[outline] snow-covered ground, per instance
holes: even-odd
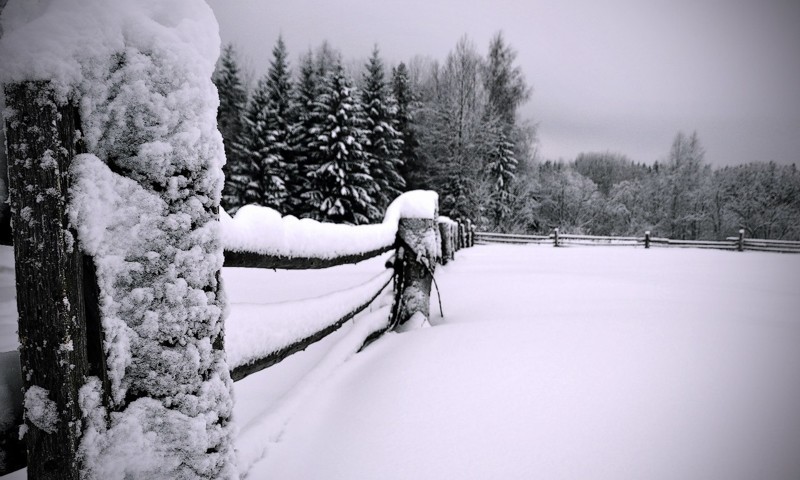
[[[434,328],[387,336],[351,359],[307,397],[262,461],[250,471],[250,478],[313,479],[485,479],[574,478],[641,479],[800,479],[800,256],[719,251],[584,247],[556,249],[549,246],[480,246],[457,253],[457,261],[437,271],[446,317]],[[254,375],[249,381],[266,385],[290,364]],[[237,400],[245,393],[237,384]]]
[[[350,355],[364,314],[321,342],[279,364],[235,383],[235,417],[239,430],[240,468],[264,456],[251,468],[249,478],[314,479],[476,479],[499,478],[800,479],[800,313],[800,256],[749,252],[742,253],[705,250],[492,245],[459,251],[455,261],[436,270],[446,318],[440,319],[434,305],[434,327],[386,336],[357,355]],[[383,257],[354,265],[314,271],[222,270],[231,306],[304,299],[362,284],[383,270]]]

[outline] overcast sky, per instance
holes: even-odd
[[[247,65],[261,75],[266,69],[275,40],[282,32],[295,65],[299,55],[326,39],[347,58],[366,58],[376,42],[389,64],[421,55],[443,60],[462,35],[467,34],[484,53],[491,37],[499,29],[518,53],[518,62],[535,92],[521,114],[539,124],[540,153],[544,159],[570,158],[583,151],[614,151],[645,163],[664,158],[677,131],[697,131],[707,152],[706,159],[716,165],[763,161],[800,164],[800,3],[796,0],[612,0],[608,1],[472,0],[208,0],[219,19],[222,41],[236,43]]]

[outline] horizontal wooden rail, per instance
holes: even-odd
[[[611,242],[619,242],[623,241],[634,242],[643,242],[645,238],[641,237],[626,237],[604,236],[576,235],[577,234],[560,234],[560,240],[584,240],[598,242],[608,241]]]
[[[348,264],[352,264],[373,258],[394,249],[396,245],[392,244],[371,251],[355,254],[349,254],[331,258],[295,257],[280,256],[248,251],[224,251],[224,267],[255,268],[280,269],[319,269]]]
[[[721,241],[687,240],[678,240],[662,238],[651,238],[650,242],[654,245],[663,245],[679,247],[711,248],[728,249],[737,249],[737,242]]]
[[[382,285],[380,289],[366,301],[359,305],[349,312],[324,328],[308,336],[246,364],[237,366],[231,370],[231,377],[234,382],[242,379],[252,374],[274,365],[280,362],[295,353],[305,350],[306,348],[342,327],[345,323],[367,308],[386,288],[393,281],[391,276],[388,281]]]
[[[510,238],[515,239],[552,239],[552,235],[536,235],[514,234],[497,233],[489,232],[475,232],[475,236],[486,237]]]
[[[748,238],[744,238],[745,244],[749,243],[770,244],[795,246],[800,247],[800,241],[789,240],[775,239],[764,239]],[[739,239],[736,237],[727,237],[726,241],[727,240],[732,241],[736,241]]]

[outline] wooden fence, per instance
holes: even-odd
[[[393,283],[393,301],[389,316],[381,327],[369,335],[363,344],[362,349],[385,333],[401,325],[418,311],[429,317],[429,298],[433,272],[437,262],[443,264],[455,259],[455,252],[472,244],[471,223],[454,221],[441,216],[437,221],[432,218],[400,218],[397,227],[397,235],[391,242],[368,251],[331,257],[267,254],[239,249],[225,249],[225,267],[281,269],[318,269],[347,264],[352,264],[394,251],[386,266],[386,271],[361,286],[354,287],[364,290],[364,286],[377,285],[374,289],[363,294],[362,299],[342,314],[326,319],[319,330],[276,349],[249,354],[241,352],[230,356],[246,360],[229,364],[232,379],[236,381],[276,364],[336,331],[348,321],[368,307]],[[24,444],[18,441],[17,432],[22,420],[21,396],[13,401],[21,404],[13,406],[18,418],[0,429],[0,461],[0,476],[26,466]],[[437,255],[432,256],[430,250],[424,253],[422,243],[435,237]],[[87,257],[83,263],[91,265],[91,258]],[[234,334],[226,325],[226,335]],[[91,284],[91,276],[83,280]],[[364,227],[353,226],[354,231]],[[16,351],[7,355],[17,355]]]
[[[233,267],[301,270],[324,268],[340,265],[357,263],[394,250],[394,254],[387,263],[386,268],[393,271],[364,301],[354,306],[344,315],[331,317],[325,321],[323,328],[274,351],[263,352],[246,362],[230,365],[232,379],[236,381],[278,363],[294,353],[299,352],[337,330],[356,315],[369,307],[390,284],[394,282],[394,299],[390,316],[384,326],[370,335],[365,342],[365,346],[386,332],[392,330],[406,322],[417,310],[429,317],[428,305],[433,271],[435,262],[444,264],[453,259],[456,251],[471,245],[473,237],[468,234],[469,222],[456,222],[441,216],[436,223],[433,219],[411,218],[401,218],[398,225],[396,238],[393,242],[363,253],[343,255],[331,258],[297,257],[264,254],[252,251],[225,251],[225,267]],[[434,236],[440,244],[441,256],[428,260],[420,251],[419,239]],[[424,298],[421,306],[414,291],[422,291]]]
[[[701,248],[737,251],[760,251],[782,253],[800,253],[800,241],[752,239],[745,238],[743,230],[739,232],[739,237],[729,237],[722,241],[694,240],[681,240],[653,237],[646,231],[642,237],[595,236],[559,233],[559,229],[554,229],[553,233],[546,235],[534,235],[510,234],[487,232],[474,232],[475,244],[550,244],[557,247],[582,245],[587,246],[640,246],[646,248],[656,247]]]

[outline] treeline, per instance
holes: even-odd
[[[245,88],[233,46],[226,46],[214,77],[220,96],[218,122],[228,159],[222,205],[230,214],[248,202],[268,206],[286,214],[332,222],[356,224],[379,221],[387,205],[402,191],[423,188],[439,192],[441,214],[472,219],[481,230],[548,234],[556,226],[563,232],[602,235],[641,235],[648,229],[653,235],[679,239],[723,239],[743,228],[749,238],[800,239],[800,179],[796,167],[757,162],[713,170],[705,161],[705,154],[697,134],[678,133],[664,159],[651,164],[636,163],[617,153],[585,153],[570,161],[537,159],[535,126],[519,118],[519,110],[532,93],[516,61],[516,52],[498,32],[484,55],[464,36],[443,61],[420,57],[386,68],[377,46],[364,64],[344,63],[341,54],[326,43],[300,56],[298,64],[292,68],[282,39],[273,47],[271,64],[250,93]]]
[[[666,160],[649,165],[632,162],[622,155],[606,153],[582,154],[570,162],[543,162],[526,172],[526,180],[514,193],[523,199],[515,221],[504,225],[504,231],[547,233],[557,226],[564,232],[600,235],[639,236],[649,230],[655,236],[677,239],[703,239],[716,240],[737,235],[739,229],[744,229],[747,237],[771,239],[800,239],[800,175],[795,165],[781,165],[759,162],[714,169],[704,162],[704,152],[697,134],[688,135],[677,133]]]
[[[440,193],[441,214],[484,219],[495,226],[507,221],[510,189],[517,170],[517,158],[531,156],[534,129],[518,126],[517,109],[531,94],[519,68],[514,65],[515,53],[498,32],[484,57],[467,38],[463,38],[443,63],[419,58],[386,69],[377,46],[363,67],[347,71],[340,54],[327,43],[301,56],[297,67],[292,70],[284,42],[280,38],[272,51],[270,66],[251,93],[246,91],[233,45],[225,48],[214,77],[220,96],[218,124],[224,139],[227,160],[222,205],[231,214],[243,205],[252,203],[271,207],[283,213],[330,222],[361,224],[381,219],[386,206],[402,191],[427,187]]]

